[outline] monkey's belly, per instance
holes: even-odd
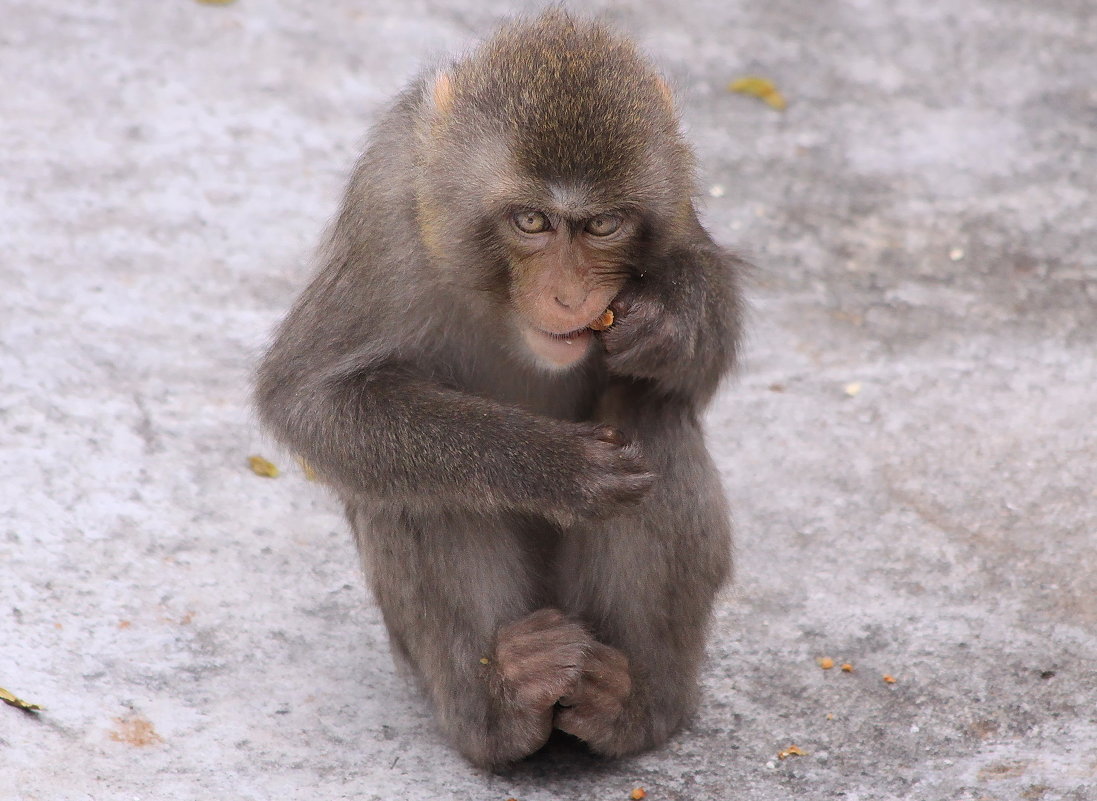
[[[511,619],[531,609],[554,603],[554,547],[560,535],[546,522],[531,516],[514,514],[481,515],[454,510],[441,510],[360,499],[346,503],[347,516],[354,532],[363,566],[379,603],[385,610],[406,605],[410,613],[420,609],[434,597],[467,598],[461,606],[474,617],[484,617],[483,625],[494,630],[494,619]]]

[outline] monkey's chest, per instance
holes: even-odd
[[[553,372],[528,364],[503,348],[483,347],[471,348],[459,353],[448,353],[444,370],[450,383],[460,390],[507,405],[521,408],[534,414],[559,419],[577,421],[590,419],[600,387],[604,384],[603,371],[593,358],[569,370]],[[469,353],[475,354],[477,358],[469,359]]]
[[[577,381],[549,380],[537,375],[529,376],[512,375],[480,386],[476,393],[505,404],[516,406],[538,415],[559,419],[576,421],[588,419],[593,409],[593,394],[589,386]]]

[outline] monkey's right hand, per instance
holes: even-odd
[[[507,696],[515,704],[531,712],[543,715],[548,714],[559,699],[575,689],[592,642],[590,636],[581,625],[565,618],[562,612],[551,608],[543,608],[522,619],[501,628],[496,637],[493,662],[503,682]]]
[[[629,442],[617,429],[607,424],[575,424],[580,453],[578,461],[566,475],[560,476],[562,493],[559,500],[549,512],[550,517],[565,527],[585,519],[603,519],[639,502],[651,489],[657,477],[648,468],[637,445]]]

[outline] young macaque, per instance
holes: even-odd
[[[715,244],[699,223],[691,198],[693,165],[667,84],[629,42],[599,26],[555,11],[502,29],[468,57],[431,72],[412,84],[376,124],[321,255],[319,270],[281,326],[258,372],[256,398],[263,423],[340,494],[395,650],[417,673],[451,742],[476,764],[494,769],[539,750],[555,727],[612,757],[663,743],[694,707],[705,632],[715,593],[729,572],[729,528],[723,493],[703,441],[700,415],[735,358],[740,326],[740,263]]]

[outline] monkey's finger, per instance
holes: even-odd
[[[563,705],[572,706],[580,704],[589,696],[604,695],[622,701],[632,689],[632,682],[628,657],[622,651],[596,641],[592,643],[575,692],[561,701]]]
[[[563,714],[563,710],[568,710],[583,704],[587,698],[588,693],[582,681],[580,681],[570,693],[560,698],[556,703],[558,708],[557,715]]]
[[[539,705],[550,704],[573,687],[587,658],[592,642],[590,635],[583,626],[566,618],[558,609],[542,609],[500,629],[495,647],[495,664],[501,676],[522,700]]]
[[[498,650],[497,660],[500,664],[500,668],[508,679],[520,679],[523,674],[545,670],[581,667],[585,661],[589,648],[589,636],[582,630],[562,632],[549,632],[539,637],[526,637],[519,641],[511,642]]]
[[[630,281],[623,287],[609,304],[609,309],[614,312],[615,317],[619,317],[626,316],[632,312],[633,308],[640,298],[641,284],[635,281]]]
[[[657,477],[654,473],[645,471],[627,477],[619,482],[615,496],[615,501],[619,504],[629,506],[639,503],[650,491],[654,485]]]
[[[664,317],[643,319],[635,328],[625,330],[625,326],[612,338],[604,340],[606,352],[606,365],[611,373],[643,378],[653,378],[667,372],[680,371],[693,356],[694,348],[690,331],[679,320]]]
[[[598,746],[611,739],[624,709],[620,700],[605,693],[595,692],[586,692],[580,697],[576,695],[574,704],[568,706],[560,705],[555,711],[553,723],[556,728],[573,735],[593,746]]]
[[[584,666],[584,673],[601,677],[610,676],[619,676],[630,677],[630,662],[628,656],[622,651],[599,641],[594,641],[591,645],[587,661]]]
[[[608,424],[598,424],[595,429],[595,437],[603,442],[621,447],[623,447],[629,444],[628,438],[617,428]]]
[[[630,507],[640,502],[651,491],[658,477],[639,464],[626,462],[610,466],[611,472],[600,476],[588,490],[593,506],[587,514],[596,519],[611,516],[620,512],[622,507]]]
[[[579,680],[580,668],[573,667],[552,672],[546,672],[530,675],[520,682],[511,684],[513,696],[520,706],[544,711],[550,709],[563,697],[572,693]]]
[[[633,505],[642,500],[654,486],[657,476],[647,466],[639,450],[633,443],[616,449],[611,455],[612,459],[608,466],[608,472],[601,477],[599,484],[606,497],[616,505]]]
[[[570,646],[533,653],[527,659],[510,662],[500,666],[505,685],[521,705],[542,709],[552,706],[558,699],[573,692],[580,678],[585,655],[583,646]]]
[[[645,350],[657,344],[660,333],[659,319],[656,310],[637,305],[632,314],[622,317],[620,323],[602,333],[601,338],[602,343],[610,357],[622,354],[630,350]]]

